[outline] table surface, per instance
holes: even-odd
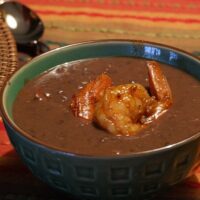
[[[166,1],[160,0],[38,0],[20,0],[25,4],[37,12],[45,24],[45,31],[41,40],[50,46],[52,49],[61,46],[77,42],[100,39],[135,39],[153,41],[177,47],[194,54],[200,56],[200,0],[170,0]],[[72,198],[52,189],[33,176],[23,164],[10,143],[8,139],[1,120],[0,121],[0,199],[10,200],[14,199],[16,200],[27,199],[42,200],[49,199],[53,200],[68,199]],[[181,183],[173,187],[168,191],[160,196],[158,199],[169,200],[200,200],[200,167],[193,176]],[[23,60],[25,58],[20,55],[18,58]]]

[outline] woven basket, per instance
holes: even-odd
[[[18,65],[17,58],[17,51],[15,41],[9,29],[5,23],[3,19],[3,15],[0,11],[0,91],[2,87],[8,76],[10,76],[16,69]]]

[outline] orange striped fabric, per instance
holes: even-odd
[[[45,34],[43,38],[47,40],[59,42],[70,43],[78,42],[87,40],[116,38],[131,39],[138,39],[154,41],[178,47],[190,52],[199,51],[200,47],[199,43],[200,37],[200,1],[196,0],[170,0],[166,1],[160,0],[42,0],[38,1],[34,0],[22,0],[22,2],[28,5],[38,13],[44,22],[46,27]],[[55,36],[59,34],[59,38]]]

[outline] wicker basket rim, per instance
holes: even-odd
[[[2,87],[2,86],[9,76],[17,69],[18,63],[17,50],[15,41],[13,36],[10,30],[7,26],[5,22],[3,16],[3,14],[0,10],[0,91]]]

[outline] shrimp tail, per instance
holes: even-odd
[[[160,67],[158,63],[154,61],[148,61],[147,64],[149,76],[149,84],[151,95],[156,97],[157,100],[164,103],[166,108],[170,106],[171,106],[172,102],[172,95],[170,87],[168,82]]]
[[[144,120],[143,123],[150,123],[155,119],[156,119],[168,110],[168,108],[172,105],[173,101],[172,94],[169,84],[158,63],[154,61],[147,61],[148,73],[149,80],[149,84],[150,92],[153,97],[155,97],[157,104],[156,106],[152,105],[149,106],[153,107],[153,110],[151,114],[151,115]]]

